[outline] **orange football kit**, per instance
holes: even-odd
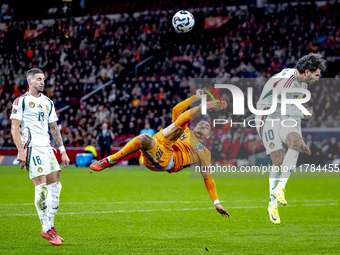
[[[175,141],[168,141],[163,135],[161,130],[153,136],[153,138],[157,144],[150,150],[140,150],[144,159],[144,163],[147,168],[153,171],[166,171],[170,173],[181,171],[182,169],[198,163],[203,167],[207,167],[206,169],[208,170],[211,162],[211,156],[210,152],[196,137],[193,131],[188,128],[187,126],[190,121],[190,117],[191,115],[191,120],[199,114],[200,110],[196,109],[192,109],[194,112],[187,111],[182,114],[183,111],[193,103],[197,101],[196,96],[192,96],[174,107],[173,112],[173,121],[179,129],[184,129],[184,133]],[[210,172],[208,171],[202,172],[206,187],[213,202],[218,199],[215,184]]]

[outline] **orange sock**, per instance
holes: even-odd
[[[127,143],[121,150],[114,154],[109,156],[109,157],[112,162],[115,162],[122,159],[127,156],[135,152],[136,152],[142,148],[142,144],[139,137],[137,136]]]
[[[188,110],[180,115],[175,122],[176,126],[180,129],[185,129],[190,121],[194,119],[196,117],[201,113],[201,109],[197,108],[199,107],[195,107],[189,110]]]

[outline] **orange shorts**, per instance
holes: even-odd
[[[142,149],[140,150],[142,154],[144,161],[145,166],[149,169],[153,171],[166,171],[170,170],[174,163],[173,150],[172,146],[176,142],[174,141],[170,141],[165,138],[162,133],[162,130],[161,130],[153,136],[154,141],[155,139],[156,145],[150,150],[144,150]]]

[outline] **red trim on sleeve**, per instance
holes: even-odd
[[[293,76],[294,78],[294,75],[292,75],[287,81],[283,87],[286,88],[290,82],[294,80]]]
[[[17,106],[18,106],[20,98],[23,97],[27,96],[26,92],[25,94],[22,95],[16,98],[13,104]]]

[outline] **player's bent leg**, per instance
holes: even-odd
[[[173,151],[172,147],[175,141],[170,141],[164,137],[163,133],[160,131],[153,136],[153,138],[149,137],[144,137],[144,140],[140,135],[143,145],[141,151],[143,158],[145,167],[150,170],[159,172],[171,170],[173,166],[174,162]]]
[[[277,200],[280,204],[284,206],[287,205],[287,202],[285,198],[285,189],[282,189],[278,187],[276,187],[276,188],[272,190],[271,195],[273,195]]]
[[[139,136],[140,142],[141,140],[142,148],[145,150],[151,150],[156,144],[155,140],[150,136],[147,134],[143,134]]]
[[[195,107],[191,109],[186,111],[183,113],[177,118],[175,122],[176,126],[180,129],[185,129],[189,123],[189,122],[195,118],[201,113],[201,109],[198,108],[200,107]]]
[[[285,140],[285,142],[289,149],[295,150],[296,151],[300,151],[300,150],[302,146],[302,138],[300,134],[296,132],[290,132],[287,136]]]
[[[183,113],[177,118],[175,122],[170,125],[166,128],[162,130],[162,133],[165,138],[170,141],[175,141],[182,135],[184,131],[187,127],[190,121],[197,117],[201,112],[201,108],[200,110],[199,107],[195,107]]]
[[[108,167],[111,167],[115,165],[117,161],[118,161],[133,153],[134,153],[143,148],[143,145],[139,136],[137,136],[128,142],[121,150],[116,153],[98,161],[90,165],[90,168],[95,171],[101,171]],[[147,134],[143,134],[142,137],[143,137]]]
[[[273,191],[274,196],[278,197],[278,201],[283,205],[287,205],[287,202],[285,198],[285,187],[289,178],[290,178],[291,173],[295,170],[299,154],[299,152],[302,146],[302,138],[300,134],[296,132],[290,132],[287,136],[285,140],[286,143],[288,147],[288,149],[285,155],[282,163],[280,180],[277,186]]]
[[[185,127],[184,129],[180,129],[180,128],[176,126],[176,123],[173,123],[166,128],[162,130],[162,133],[165,138],[170,141],[175,141],[183,134]]]

